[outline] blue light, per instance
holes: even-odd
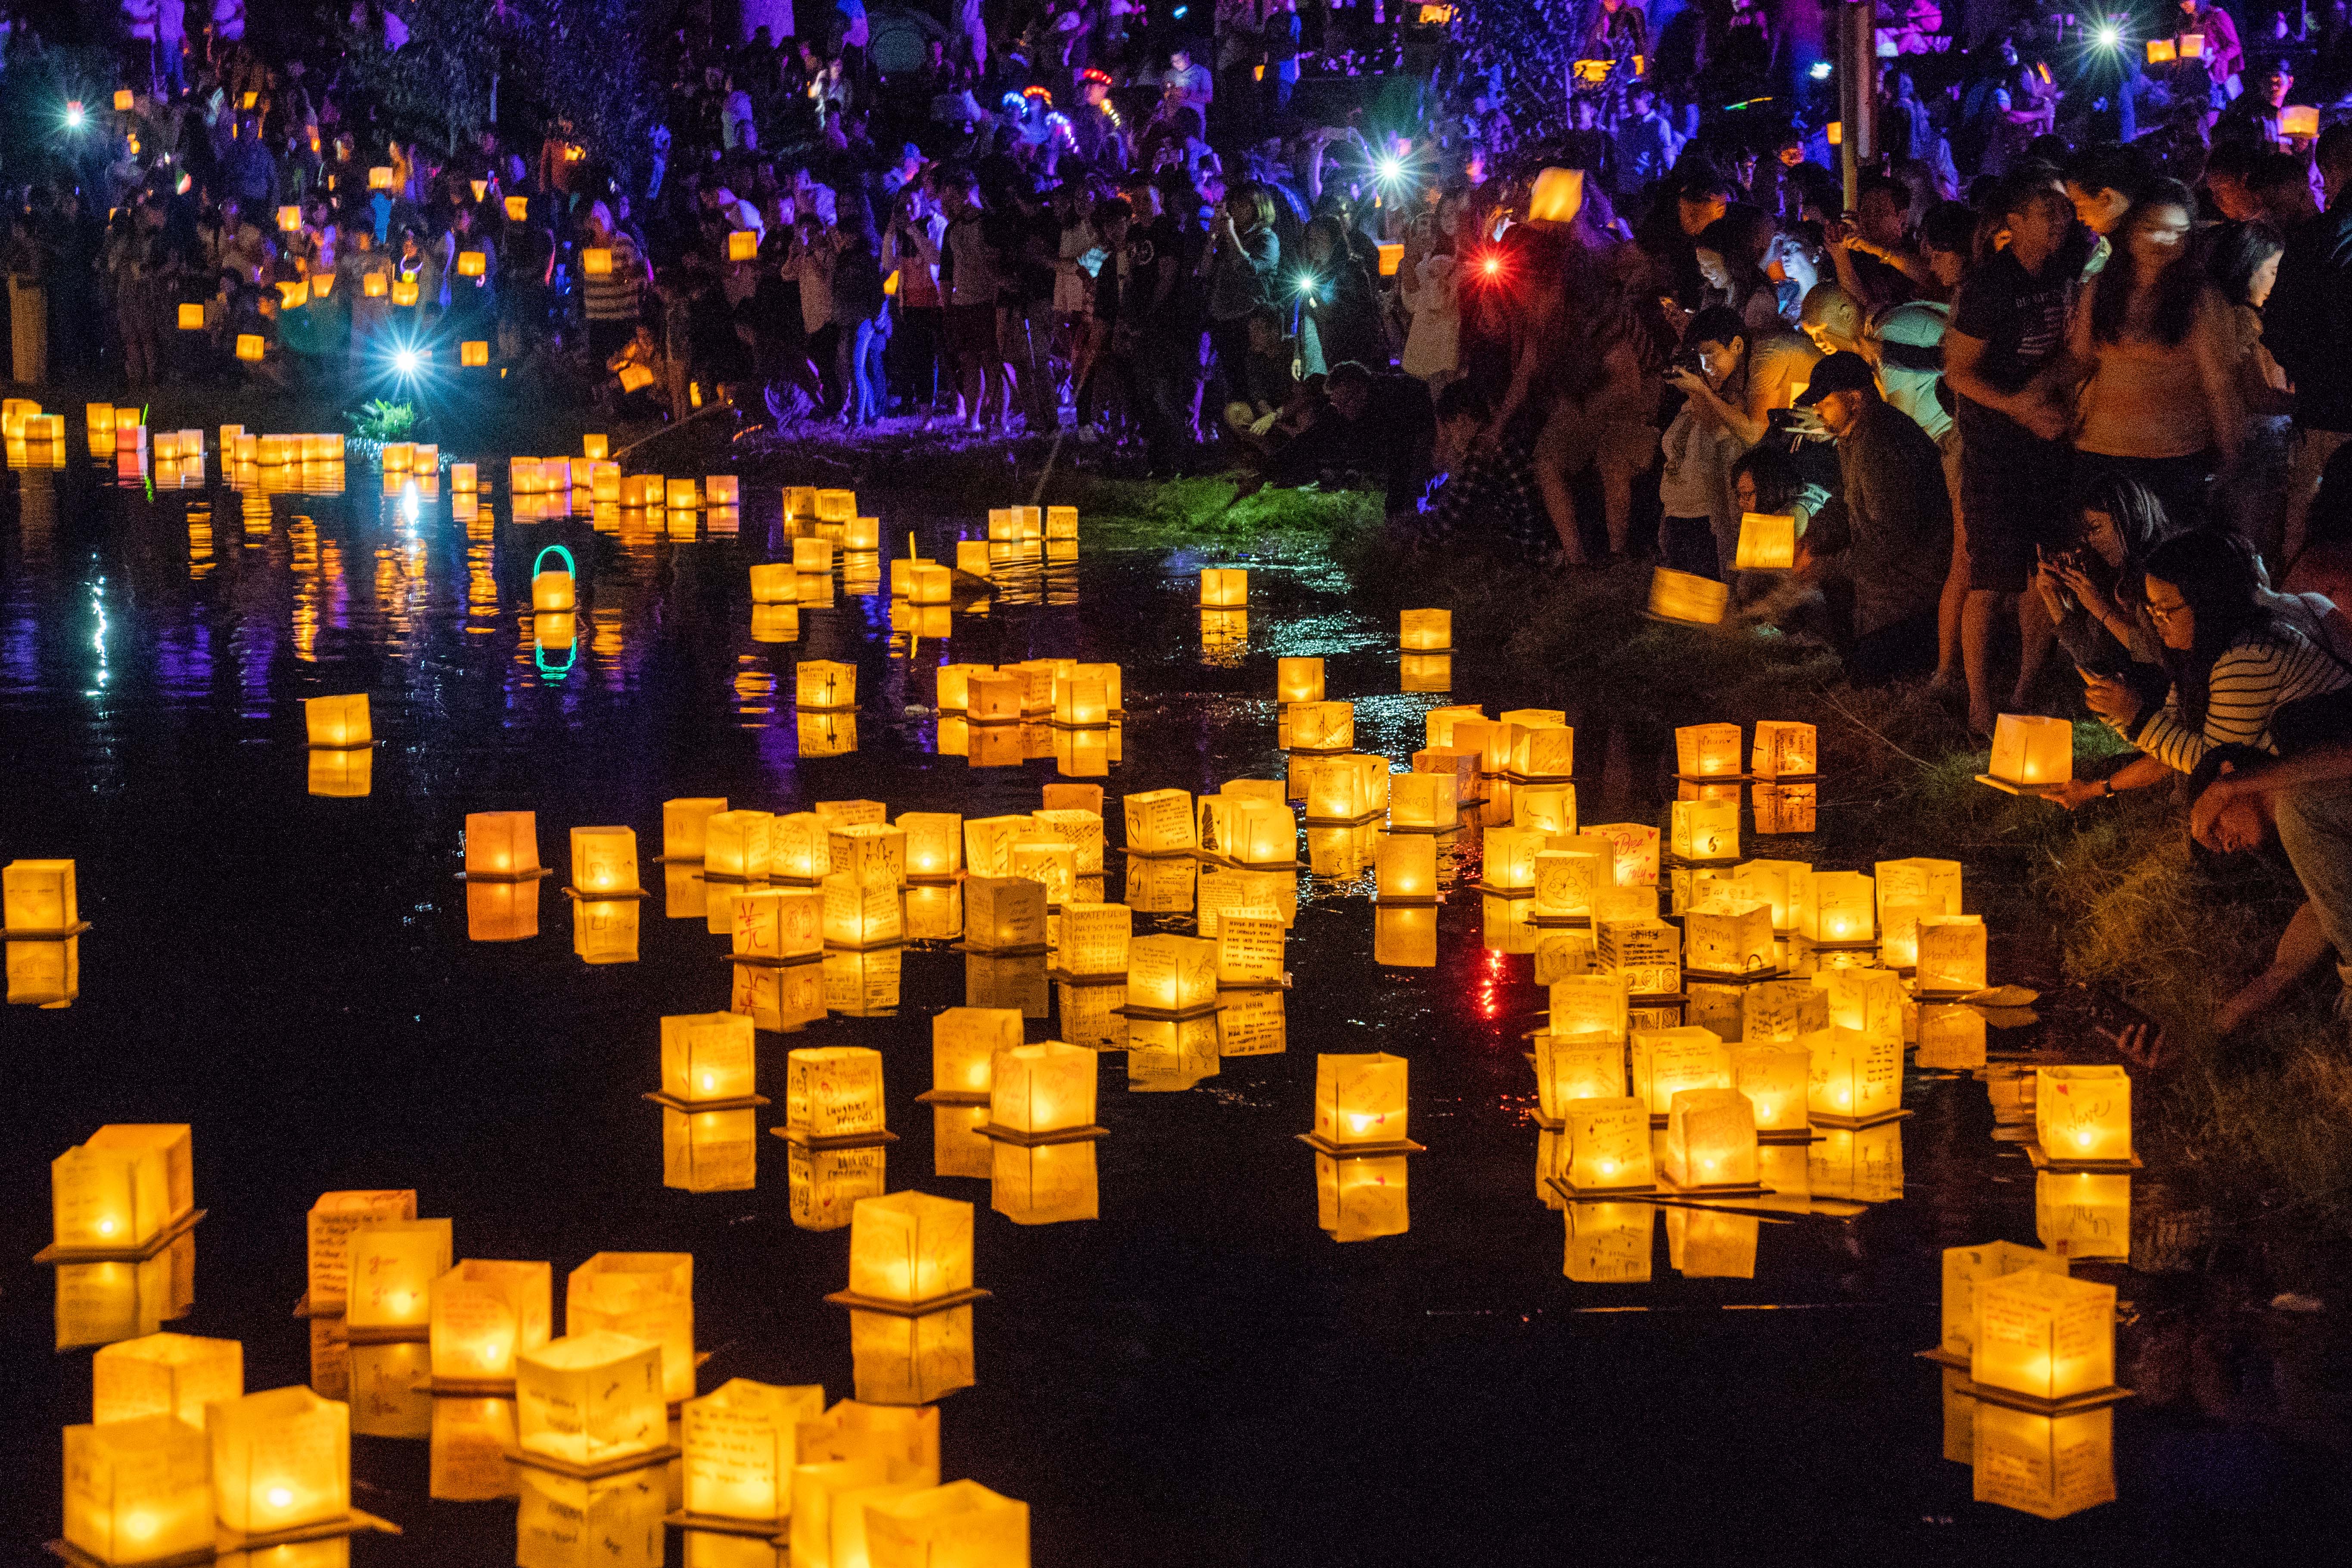
[[[1181,19],[1188,14],[1189,6],[1177,6],[1171,14],[1173,19]]]
[[[1827,61],[1817,61],[1810,68],[1811,79],[1817,81],[1824,81],[1829,79],[1832,73],[1832,64]]]

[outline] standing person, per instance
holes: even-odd
[[[53,264],[49,248],[39,237],[33,216],[21,212],[12,218],[10,237],[4,259],[8,282],[13,379],[26,386],[38,386],[47,380],[47,286]]]
[[[842,425],[860,427],[878,420],[886,405],[887,389],[882,377],[882,358],[888,333],[887,306],[870,210],[862,194],[853,193],[842,201],[839,224],[833,237],[835,251],[831,278],[832,322],[837,333],[837,373],[843,387]]]
[[[1003,433],[1009,436],[1013,414],[1012,368],[1002,353],[997,308],[1003,285],[1000,258],[983,226],[989,215],[981,204],[976,176],[961,169],[942,177],[941,189],[948,217],[941,247],[942,289],[947,299],[945,331],[948,350],[957,363],[961,405],[969,411],[965,434],[983,434],[992,406]]]
[[[2054,393],[2055,375],[2063,370],[2069,321],[2093,243],[2067,199],[2045,173],[2028,172],[2005,180],[1996,203],[2011,243],[1963,279],[1943,342],[1947,381],[1958,396],[1956,420],[1960,437],[1961,508],[1969,529],[1969,591],[1962,612],[1961,644],[1971,731],[1990,734],[1996,714],[1991,686],[1992,628],[1998,613],[2017,617],[2024,651],[2020,672],[2032,668],[2049,636],[2047,617],[2022,599],[2040,547],[2058,543],[2071,481],[2070,417]]]
[[[1400,268],[1400,296],[1410,318],[1406,339],[1400,367],[1427,383],[1434,395],[1461,374],[1460,268],[1456,251],[1464,202],[1458,193],[1441,197],[1434,214],[1418,214],[1409,227]]]
[[[1303,243],[1308,275],[1302,282],[1303,304],[1301,354],[1308,374],[1326,374],[1339,363],[1354,361],[1376,369],[1386,369],[1389,359],[1377,299],[1362,265],[1355,259],[1340,220],[1328,215],[1314,218],[1306,228]]]
[[[1615,132],[1615,195],[1622,200],[1637,199],[1650,182],[1664,178],[1672,168],[1682,143],[1665,115],[1657,109],[1655,91],[1645,82],[1635,82],[1630,93],[1627,114]]]
[[[781,268],[782,277],[798,284],[800,306],[809,357],[827,379],[837,378],[841,363],[837,352],[839,335],[832,298],[833,274],[836,254],[832,237],[814,211],[803,209],[795,216],[793,238]],[[846,384],[837,384],[838,405],[827,401],[837,411],[850,407],[853,393]],[[837,389],[821,384],[821,390],[830,395]]]
[[[2284,554],[2290,565],[2303,550],[2307,515],[2322,473],[2333,454],[2352,438],[2352,122],[2339,121],[2322,132],[2314,160],[2329,198],[2325,213],[2288,237],[2273,290],[2263,309],[2263,341],[2294,384],[2296,398],[2288,482]]]
[[[1685,333],[1685,354],[1696,361],[1696,370],[1684,362],[1669,372],[1667,384],[1686,395],[1663,437],[1660,491],[1663,558],[1674,568],[1713,579],[1728,580],[1737,553],[1740,513],[1734,500],[1731,467],[1748,446],[1715,410],[1741,408],[1746,403],[1744,374],[1749,331],[1737,309],[1718,304],[1699,311]],[[1702,385],[1713,395],[1702,399],[1694,389]]]
[[[2252,542],[2283,579],[2287,568],[2283,548],[2294,395],[2287,376],[2263,342],[2262,309],[2275,283],[2284,247],[2271,226],[2258,222],[2219,225],[2203,237],[2204,269],[2229,311],[2234,378],[2248,416],[2247,438],[2235,471],[2213,494],[2210,513],[2216,522]]]
[[[2194,526],[2202,520],[2210,480],[2234,466],[2243,441],[2245,417],[2237,383],[2234,333],[2227,308],[2188,250],[2194,202],[2184,185],[2168,179],[2157,181],[2116,226],[2109,263],[2089,285],[2072,314],[2067,363],[2056,384],[2063,393],[2077,387],[2074,471],[2079,480],[2109,475],[2135,479],[2155,492],[2177,526]]]
[[[1249,321],[1259,309],[1276,303],[1280,243],[1275,228],[1275,208],[1271,194],[1255,182],[1238,182],[1216,211],[1212,232],[1211,273],[1207,300],[1208,330],[1217,367],[1235,398],[1245,395]]]
[[[1268,62],[1265,81],[1272,112],[1278,115],[1287,110],[1298,80],[1302,27],[1297,0],[1272,0],[1263,25],[1263,37]]]
[[[628,234],[615,231],[610,211],[602,201],[591,205],[587,220],[586,247],[610,251],[610,267],[603,275],[583,277],[584,307],[590,358],[601,364],[627,346],[642,311],[641,294],[650,276],[646,263]]]
[[[884,242],[882,268],[886,279],[895,273],[898,279],[896,329],[890,337],[895,366],[890,380],[906,390],[905,402],[910,406],[919,397],[924,405],[927,429],[939,400],[943,307],[940,281],[940,247],[947,225],[920,182],[910,182],[898,192]],[[952,393],[953,367],[950,365],[947,379]]]

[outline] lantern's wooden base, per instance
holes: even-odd
[[[210,1564],[216,1561],[220,1549],[216,1544],[166,1557],[140,1560],[139,1568],[194,1568],[200,1564]],[[52,1555],[79,1568],[112,1568],[106,1560],[93,1555],[61,1539],[53,1539],[44,1543],[44,1549]]]
[[[551,877],[555,874],[551,868],[535,868],[525,870],[503,873],[460,871],[455,879],[463,882],[475,882],[491,884],[511,884],[535,881]],[[663,858],[656,857],[656,862]]]
[[[1223,1001],[1226,993],[1263,994],[1286,991],[1292,988],[1291,976],[1286,973],[1277,978],[1259,980],[1243,980],[1220,977],[1218,982],[1219,1000],[1217,1005],[1220,1010],[1234,1005]]]
[[[1049,966],[1046,972],[1049,978],[1059,983],[1082,988],[1123,985],[1127,984],[1129,977],[1126,971],[1106,973],[1081,973]]]
[[[1376,907],[1404,909],[1438,907],[1445,901],[1443,895],[1434,894],[1422,897],[1407,897],[1386,894],[1376,894],[1373,901]]]
[[[1385,816],[1385,811],[1374,811],[1358,816],[1336,818],[1307,815],[1301,816],[1301,823],[1307,827],[1349,827],[1370,826],[1381,823]]]
[[[1483,879],[1471,885],[1469,890],[1487,896],[1497,897],[1511,900],[1532,900],[1535,895],[1532,886],[1525,888],[1507,888],[1496,885]]]
[[[1809,1125],[1803,1128],[1760,1130],[1756,1134],[1759,1145],[1802,1145],[1822,1141]]]
[[[311,751],[351,752],[373,749],[374,742],[371,741],[341,744],[319,742],[306,742],[306,749]]]
[[[1202,858],[1196,846],[1184,846],[1160,849],[1141,849],[1120,846],[1108,846],[1108,850],[1129,858],[1150,860],[1173,860]]]
[[[1968,997],[1979,994],[1984,988],[1975,988],[1961,990],[1923,990],[1915,988],[1910,994],[1913,1002],[1935,1005],[1963,1004]]]
[[[178,1216],[150,1240],[134,1247],[66,1247],[52,1244],[33,1256],[36,1264],[60,1265],[107,1262],[144,1262],[158,1257],[206,1216],[208,1210],[198,1208]]]
[[[1778,967],[1740,973],[1718,972],[1686,966],[1684,971],[1685,984],[1694,982],[1715,984],[1742,986],[1786,977],[1788,972]]]
[[[1774,774],[1751,772],[1747,777],[1757,783],[1780,785],[1793,784],[1817,784],[1822,775],[1817,773]]]
[[[1915,1352],[1915,1358],[1928,1361],[1944,1367],[1963,1372],[1969,1370],[1971,1363],[1970,1356],[1945,1349],[1940,1346]]]
[[[430,1340],[429,1323],[350,1326],[347,1321],[346,1339],[352,1344],[425,1343]]]
[[[1556,915],[1537,913],[1530,915],[1528,923],[1535,928],[1544,930],[1588,930],[1593,927],[1593,919],[1589,915]]]
[[[60,928],[0,928],[0,941],[60,941],[76,937],[93,929],[90,921],[79,920],[73,926]]]
[[[1103,720],[1089,721],[1065,721],[1057,719],[1045,721],[1046,728],[1066,732],[1087,732],[1103,731],[1113,728],[1116,722],[1116,716],[1107,715]]]
[[[2012,795],[2035,798],[2049,798],[2040,794],[2042,789],[2053,786],[2042,784],[2029,784],[1999,779],[1989,774],[1976,774],[1975,781]]]
[[[1461,824],[1435,825],[1397,824],[1392,821],[1386,825],[1385,832],[1393,835],[1442,837],[1461,832]]]
[[[516,1393],[515,1378],[448,1378],[435,1376],[429,1379],[425,1386],[427,1394],[436,1398],[512,1398]]]
[[[299,1319],[317,1319],[341,1320],[346,1314],[346,1307],[341,1304],[327,1307],[313,1307],[310,1295],[306,1291],[294,1305],[291,1315]]]
[[[1681,1186],[1662,1176],[1656,1189],[1660,1196],[1696,1200],[1726,1200],[1772,1195],[1776,1192],[1757,1183],[1702,1184]]]
[[[2079,1414],[2110,1406],[2136,1396],[2136,1390],[2115,1385],[2056,1400],[2045,1399],[2018,1392],[1981,1384],[1964,1376],[1954,1388],[1956,1393],[1977,1401],[2038,1415],[2054,1416]]]
[[[1570,784],[1574,782],[1572,774],[1564,773],[1534,774],[1525,773],[1514,769],[1507,769],[1497,776],[1515,786],[1555,786]]]
[[[908,885],[928,887],[940,886],[951,886],[964,881],[966,874],[960,870],[935,873],[928,872],[922,873],[908,872],[905,880]]]
[[[824,945],[827,952],[879,952],[903,949],[907,944],[906,939],[902,937],[859,943],[838,942],[828,939]]]
[[[1110,1010],[1115,1016],[1163,1022],[1181,1022],[1215,1016],[1221,1009],[1218,1004],[1213,1001],[1191,1008],[1176,1010],[1152,1008],[1131,1004]]]
[[[1824,940],[1802,937],[1795,933],[1790,933],[1783,940],[1802,941],[1811,952],[1857,952],[1875,950],[1880,944],[1876,937],[1855,939],[1833,939]],[[1782,933],[1776,933],[1776,938],[1781,937]]]
[[[689,1113],[727,1110],[764,1107],[771,1103],[769,1098],[756,1094],[696,1101],[682,1100],[661,1090],[642,1094],[642,1099],[667,1109]]]
[[[634,900],[647,899],[652,895],[646,889],[639,889],[584,892],[567,885],[562,889],[567,897],[581,902]]]
[[[651,857],[653,863],[663,864],[700,866],[705,864],[706,856],[692,856],[674,855],[664,853]]]
[[[963,952],[969,955],[997,958],[1044,956],[1051,951],[1049,944],[1043,942],[1000,947],[975,944],[968,941],[949,943],[950,950]]]
[[[1045,1131],[1021,1131],[1003,1127],[991,1121],[974,1129],[981,1135],[994,1141],[1032,1148],[1074,1142],[1097,1141],[1108,1135],[1107,1128],[1091,1124],[1080,1127]]]
[[[680,1510],[666,1514],[663,1523],[670,1528],[767,1540],[778,1545],[789,1544],[789,1517],[765,1521],[751,1521],[697,1513]]]
[[[1559,1177],[1547,1178],[1547,1184],[1566,1201],[1578,1204],[1638,1200],[1657,1194],[1660,1188],[1654,1184],[1602,1188],[1576,1186]]]
[[[1301,868],[1302,863],[1295,858],[1277,862],[1259,862],[1244,861],[1216,851],[1196,851],[1196,858],[1205,865],[1234,870],[1268,872],[1295,871]],[[1320,826],[1310,821],[1308,826]]]
[[[2056,1173],[2126,1173],[2145,1169],[2144,1163],[2136,1153],[2122,1160],[2067,1160],[2052,1158],[2038,1140],[2026,1143],[2026,1152],[2034,1171]]]
[[[919,1102],[947,1106],[980,1106],[991,1104],[992,1096],[987,1091],[945,1089],[934,1089],[919,1094],[915,1098]]]
[[[815,1151],[826,1151],[882,1145],[898,1142],[898,1135],[887,1131],[853,1134],[821,1136],[812,1135],[800,1129],[786,1127],[769,1128],[772,1134]]]
[[[1649,994],[1629,994],[1627,1000],[1629,1010],[1643,1008],[1659,1008],[1687,1005],[1689,997],[1686,992],[1678,991],[1667,993]]]
[[[1662,856],[1661,865],[1667,869],[1710,869],[1718,870],[1735,868],[1743,863],[1743,858],[1738,856],[1702,858],[1687,858],[1670,853]]]
[[[1314,1131],[1295,1135],[1297,1140],[1307,1144],[1318,1152],[1333,1158],[1352,1158],[1387,1156],[1424,1152],[1425,1146],[1407,1139],[1371,1143],[1335,1144]]]
[[[794,707],[797,712],[835,715],[854,713],[857,710],[856,703],[819,705],[802,702],[795,702]]]
[[[1870,1116],[1856,1118],[1808,1110],[1808,1120],[1811,1126],[1846,1131],[1861,1131],[1912,1117],[1916,1113],[1910,1109],[1900,1109]]]
[[[845,1289],[827,1294],[824,1300],[856,1310],[871,1311],[901,1318],[920,1318],[992,1298],[992,1291],[978,1288],[967,1288],[911,1304],[867,1296]]]
[[[731,964],[739,964],[761,968],[792,968],[822,963],[824,954],[821,952],[776,957],[735,953],[721,954],[722,961]]]
[[[1756,775],[1744,772],[1708,773],[1690,773],[1678,771],[1672,775],[1677,782],[1702,784],[1739,784],[1750,781]]]
[[[676,1444],[665,1443],[656,1447],[590,1464],[581,1464],[518,1447],[501,1449],[508,1462],[578,1480],[602,1479],[662,1465],[680,1457],[681,1449]]]
[[[1564,1119],[1546,1117],[1538,1110],[1528,1112],[1529,1119],[1542,1131],[1557,1133],[1565,1131],[1566,1125]],[[1531,1063],[1534,1054],[1527,1053]]]

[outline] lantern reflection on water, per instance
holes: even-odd
[[[849,1315],[856,1397],[862,1403],[895,1405],[926,1405],[976,1381],[971,1306],[965,1304],[915,1317],[853,1309]]]
[[[1760,1221],[1757,1216],[1717,1210],[1677,1206],[1666,1209],[1665,1225],[1670,1266],[1685,1278],[1753,1279]]]
[[[1032,1146],[1002,1140],[991,1140],[991,1209],[1018,1225],[1043,1225],[1098,1218],[1098,1188],[1095,1142],[1087,1141]]]
[[[2116,1499],[2112,1405],[2053,1416],[1979,1401],[1974,1402],[1971,1448],[1974,1499],[2051,1520],[2060,1519]]]
[[[516,1507],[514,1556],[519,1568],[578,1568],[592,1562],[601,1568],[661,1568],[664,1546],[663,1521],[668,1500],[661,1468],[641,1467],[597,1479],[583,1479],[531,1467],[514,1467]]]
[[[1566,1240],[1563,1277],[1580,1283],[1618,1284],[1647,1283],[1651,1279],[1656,1208],[1645,1204],[1591,1202],[1564,1205]]]
[[[757,1118],[753,1109],[685,1111],[667,1107],[663,1110],[663,1186],[697,1193],[751,1190],[756,1181]]]
[[[2071,1258],[2128,1258],[2130,1250],[2131,1176],[2121,1173],[2063,1173],[2043,1170],[2035,1172],[2035,1215],[2037,1237],[2045,1247],[2063,1248]]]
[[[1318,1226],[1340,1243],[1404,1234],[1409,1228],[1408,1192],[1410,1162],[1403,1155],[1348,1159],[1319,1152],[1316,1156]]]

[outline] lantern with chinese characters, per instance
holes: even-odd
[[[1998,715],[1985,782],[2017,791],[2026,788],[2064,784],[2073,781],[2073,729],[2069,720],[2005,713]]]
[[[1205,609],[1244,609],[1248,601],[1248,572],[1244,569],[1203,568],[1200,574],[1200,606]]]
[[[2122,1067],[2112,1065],[2071,1065],[2037,1068],[2034,1101],[2036,1138],[2042,1153],[2051,1163],[2061,1166],[2072,1163],[2137,1163],[2132,1144],[2130,1079]]]
[[[1572,1100],[1622,1099],[1625,1086],[1625,1047],[1622,1040],[1604,1033],[1561,1037],[1546,1033],[1535,1036],[1535,1062],[1540,1114],[1554,1124],[1562,1121]]]
[[[1824,1125],[1856,1128],[1888,1120],[1901,1112],[1903,1052],[1899,1036],[1891,1038],[1833,1024],[1825,1036],[1812,1037],[1808,1107],[1810,1120]]]
[[[824,952],[825,896],[823,889],[761,889],[737,894],[732,900],[732,957],[740,963],[769,964],[787,963],[816,958]]]
[[[1664,1159],[1664,1174],[1669,1182],[1683,1188],[1754,1185],[1757,1174],[1757,1130],[1750,1100],[1734,1088],[1706,1088],[1676,1091],[1670,1101]]]
[[[1801,908],[1801,931],[1808,939],[1818,943],[1858,943],[1870,942],[1874,936],[1874,889],[1871,877],[1860,872],[1820,872],[1811,879],[1811,897]]]
[[[1434,839],[1425,835],[1390,835],[1379,844],[1376,861],[1377,899],[1383,904],[1432,904],[1437,900],[1437,868]]]
[[[518,1443],[521,1451],[585,1467],[654,1452],[667,1440],[663,1346],[621,1331],[597,1329],[573,1332],[516,1357]],[[692,1395],[690,1357],[685,1398]]]
[[[1189,1016],[1214,1009],[1216,999],[1216,943],[1208,940],[1160,934],[1134,939],[1129,947],[1129,1006],[1139,1011],[1166,1016]]]
[[[1976,1325],[1970,1362],[1970,1378],[1980,1384],[2053,1403],[2113,1387],[2116,1288],[2033,1268],[1979,1281],[1974,1289]]]
[[[240,1342],[161,1331],[102,1347],[92,1360],[92,1421],[102,1425],[156,1415],[174,1416],[201,1431],[206,1404],[237,1399],[244,1394],[243,1351]]]
[[[436,1279],[431,1286],[429,1328],[432,1376],[454,1384],[511,1381],[515,1376],[516,1357],[549,1343],[551,1331],[551,1266],[546,1262],[467,1259]]]
[[[1671,852],[1679,859],[1689,861],[1736,859],[1739,852],[1738,825],[1739,803],[1736,798],[1711,800],[1677,800],[1671,805]]]
[[[574,1337],[602,1331],[631,1336],[657,1347],[656,1397],[673,1404],[694,1395],[695,1371],[692,1254],[607,1252],[595,1254],[567,1278],[565,1334]]]
[[[1729,1056],[1720,1038],[1708,1030],[1690,1026],[1670,1028],[1632,1030],[1629,1052],[1630,1079],[1633,1097],[1643,1100],[1654,1118],[1663,1122],[1671,1110],[1674,1096],[1684,1089],[1730,1088]]]
[[[367,693],[358,693],[307,699],[304,704],[309,745],[315,748],[355,748],[373,744]]]
[[[1738,896],[1765,901],[1770,908],[1775,932],[1795,931],[1812,899],[1815,878],[1811,863],[1779,859],[1756,859],[1740,864],[1734,872],[1730,882]]]
[[[591,900],[607,900],[640,894],[635,829],[620,826],[576,827],[569,830],[574,889]]]
[[[824,1392],[820,1385],[778,1386],[737,1377],[709,1394],[686,1402],[681,1410],[685,1509],[688,1515],[782,1525],[792,1508],[793,1467],[800,1462],[799,1426],[818,1421],[824,1416]]]
[[[113,1565],[170,1561],[212,1561],[215,1545],[215,1498],[207,1479],[207,1438],[204,1430],[168,1413],[64,1428],[64,1540],[79,1557]]]
[[[1685,912],[1685,968],[1696,973],[1733,976],[1769,973],[1778,967],[1769,904],[1720,892]]]
[[[1640,1191],[1654,1187],[1650,1116],[1645,1101],[1630,1097],[1595,1098],[1570,1100],[1563,1105],[1564,1137],[1569,1147],[1564,1184],[1579,1192]]]
[[[1942,1255],[1941,1332],[1938,1358],[1966,1365],[1973,1356],[1977,1327],[1977,1291],[1981,1285],[2025,1270],[2038,1270],[2062,1276],[2067,1274],[2066,1259],[2055,1252],[2003,1242],[1946,1248]]]
[[[1449,610],[1402,610],[1400,616],[1400,648],[1409,652],[1445,652],[1452,648],[1451,614]]]
[[[345,1320],[351,1329],[421,1329],[429,1326],[432,1282],[450,1268],[452,1247],[450,1219],[366,1220],[353,1229],[348,1240],[349,1276]]]
[[[257,1535],[340,1520],[350,1514],[350,1406],[321,1398],[308,1388],[294,1385],[208,1405],[205,1431],[210,1449],[215,1514],[220,1524],[240,1534]]]
[[[835,711],[854,709],[856,704],[856,672],[855,665],[828,660],[807,660],[795,664],[795,692],[798,708],[810,711]]]
[[[1727,1058],[1732,1088],[1746,1097],[1751,1106],[1757,1135],[1803,1135],[1809,1126],[1807,1115],[1811,1052],[1803,1045],[1760,1042],[1728,1046]]]
[[[1735,723],[1709,723],[1675,729],[1675,737],[1678,776],[1687,779],[1736,778],[1740,774],[1741,729]]]
[[[1318,1058],[1313,1142],[1331,1152],[1411,1144],[1408,1135],[1408,1063],[1404,1058],[1377,1052],[1356,1054],[1321,1054]]]
[[[879,1051],[859,1047],[805,1047],[790,1052],[787,1064],[786,1130],[792,1136],[806,1140],[854,1139],[877,1141],[887,1138],[883,1089],[883,1061]]]
[[[1742,512],[1734,568],[1740,571],[1784,571],[1793,568],[1797,534],[1795,515]]]
[[[663,1095],[684,1105],[702,1105],[746,1100],[756,1096],[753,1023],[749,1017],[725,1012],[665,1016],[661,1019],[661,1076]]]
[[[1696,625],[1717,625],[1722,620],[1729,600],[1728,585],[1716,580],[1660,566],[1654,571],[1646,612],[1654,618]]]
[[[1928,994],[1968,994],[1984,989],[1987,984],[1987,932],[1981,916],[1952,915],[1922,916],[1917,920],[1916,991]]]
[[[1277,701],[1285,704],[1300,703],[1321,703],[1324,700],[1325,683],[1324,662],[1321,658],[1279,658],[1277,661]]]

